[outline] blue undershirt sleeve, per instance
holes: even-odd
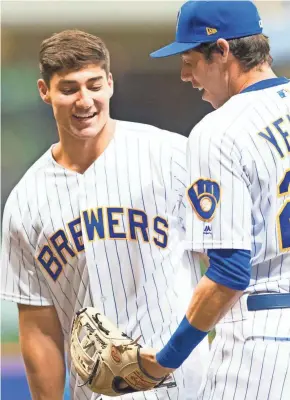
[[[249,250],[231,249],[219,249],[217,250],[208,250],[208,255],[210,263],[205,275],[213,281],[229,288],[244,291],[248,286],[250,281],[251,269],[250,259],[252,258]]]

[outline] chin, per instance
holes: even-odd
[[[225,102],[226,101],[220,101],[209,98],[211,97],[210,96],[206,95],[206,94],[202,96],[202,100],[210,103],[213,108],[216,109],[220,108]]]
[[[71,132],[71,136],[72,136],[77,139],[84,140],[94,138],[99,133],[94,129],[84,129],[80,131],[75,131]]]
[[[83,140],[90,139],[94,138],[95,137],[103,130],[104,126],[100,124],[96,124],[98,125],[90,126],[79,130],[74,130],[72,133],[73,136]]]
[[[215,110],[219,108],[220,106],[221,108],[222,103],[221,105],[217,103],[213,102],[211,102],[209,101],[211,105]]]
[[[219,108],[217,107],[215,102],[209,99],[203,98],[201,99],[204,101],[210,103],[213,108],[215,109]]]
[[[225,104],[225,102],[218,102],[214,100],[206,99],[202,99],[205,101],[211,104],[212,108],[214,108],[216,110]]]

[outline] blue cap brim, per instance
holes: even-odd
[[[198,47],[201,44],[196,42],[188,43],[174,42],[162,48],[151,53],[150,56],[153,58],[157,58],[166,57],[182,53],[191,49]]]

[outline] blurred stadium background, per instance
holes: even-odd
[[[67,28],[78,28],[103,37],[110,51],[112,68],[115,81],[115,93],[111,107],[112,116],[119,119],[148,123],[183,134],[188,135],[192,126],[211,110],[210,106],[201,102],[199,93],[179,80],[179,57],[174,57],[164,60],[153,60],[149,58],[149,52],[169,42],[174,38],[177,10],[184,1],[37,1],[2,1],[2,148],[1,152],[2,160],[1,211],[11,190],[31,164],[57,139],[57,135],[50,108],[41,102],[39,98],[36,83],[38,76],[38,49],[42,40],[53,33]],[[2,400],[26,400],[30,398],[18,345],[17,316],[16,306],[7,302],[1,302],[1,354]],[[289,35],[290,1],[256,1],[263,19],[266,34],[270,36],[275,71],[281,75],[290,77],[290,46]]]

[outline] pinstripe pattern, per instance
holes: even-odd
[[[1,294],[3,298],[28,304],[44,305],[52,304],[56,307],[67,343],[73,316],[78,309],[84,306],[96,306],[129,335],[135,337],[142,335],[141,343],[160,348],[166,343],[182,318],[193,287],[200,278],[199,263],[183,249],[185,217],[184,191],[186,174],[185,157],[186,138],[145,125],[118,121],[114,137],[105,151],[82,175],[66,169],[54,162],[50,149],[33,165],[13,191],[6,205],[4,214],[2,267],[4,277]],[[174,374],[178,387],[119,397],[125,400],[155,399],[164,400],[194,400],[200,381],[206,343],[202,350],[196,353]],[[68,356],[71,398],[76,400],[95,399],[95,395],[84,387],[78,388],[75,373]],[[146,229],[147,241],[141,229],[135,229],[136,241],[130,238],[129,210],[141,212],[149,225]],[[90,209],[101,219],[105,238],[97,236],[90,240],[85,215],[89,216]],[[157,245],[153,238],[161,243],[165,236],[156,231],[154,220],[157,216],[168,225],[167,246]],[[109,225],[109,211],[112,207],[123,210],[114,226]],[[111,238],[109,232],[126,233],[126,240]],[[52,252],[44,259],[40,258],[43,250],[48,251],[46,245]],[[54,260],[53,267],[47,265],[48,259]],[[61,268],[60,275],[54,275]],[[69,226],[76,227],[71,232]]]
[[[274,400],[286,399],[290,392],[289,366],[290,342],[290,309],[248,312],[246,302],[248,293],[288,293],[290,286],[290,247],[282,249],[279,240],[279,235],[284,235],[290,231],[289,217],[285,216],[282,234],[278,223],[280,215],[290,197],[289,192],[279,196],[278,188],[290,167],[290,83],[277,83],[277,86],[247,92],[231,98],[224,106],[207,116],[194,128],[189,140],[187,158],[189,173],[187,184],[191,185],[198,179],[212,179],[220,185],[221,199],[211,224],[211,235],[203,233],[207,222],[198,217],[191,204],[187,203],[186,227],[187,231],[187,248],[195,250],[219,249],[223,248],[248,249],[252,252],[252,266],[250,286],[242,297],[220,322],[217,327],[217,336],[213,345],[211,361],[199,396],[200,400],[230,399],[239,400],[265,399]]]

